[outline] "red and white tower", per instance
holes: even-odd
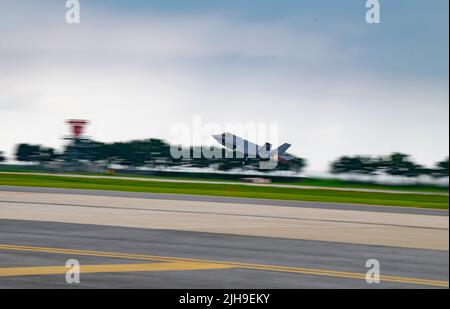
[[[71,119],[66,121],[66,122],[70,127],[71,132],[71,136],[68,139],[76,140],[83,139],[83,135],[85,128],[89,122],[90,121],[78,119]]]

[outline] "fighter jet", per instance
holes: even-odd
[[[230,133],[226,132],[221,134],[212,135],[215,140],[219,143],[227,148],[232,150],[237,153],[238,158],[243,158],[242,164],[246,166],[248,158],[256,158],[260,160],[266,161],[271,160],[277,162],[285,162],[294,158],[286,154],[287,149],[292,145],[285,143],[277,148],[272,150],[272,145],[266,142],[263,146],[260,146],[242,138]]]

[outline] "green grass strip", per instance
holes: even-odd
[[[346,191],[310,189],[248,186],[229,184],[209,184],[154,182],[114,179],[95,179],[75,177],[67,177],[32,175],[0,175],[0,185],[43,187],[122,191],[136,192],[167,193],[235,197],[252,198],[322,202],[350,203],[357,204],[414,207],[438,209],[449,209],[449,200],[448,196],[437,195],[405,194]]]

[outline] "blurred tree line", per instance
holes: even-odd
[[[45,147],[39,145],[21,144],[16,149],[16,160],[24,162],[43,163],[54,162],[89,161],[89,162],[108,165],[115,164],[133,168],[140,167],[180,167],[213,168],[223,172],[242,167],[242,159],[237,158],[236,153],[225,155],[229,150],[221,148],[221,157],[212,159],[203,157],[194,158],[193,153],[201,153],[200,147],[189,147],[190,157],[176,159],[171,156],[170,149],[171,145],[160,139],[147,139],[124,142],[105,143],[89,140],[82,140],[74,141],[66,147],[60,153],[51,148]],[[384,174],[396,176],[416,177],[423,175],[439,178],[449,176],[449,157],[437,163],[433,168],[427,168],[412,161],[409,155],[401,153],[393,153],[389,155],[373,157],[369,156],[343,156],[331,163],[331,172],[335,174],[356,174],[369,175]],[[293,171],[298,173],[302,171],[306,165],[304,158],[294,157],[294,159],[285,163],[280,162],[275,170]],[[259,159],[248,159],[247,166],[255,170],[259,169]],[[6,160],[0,151],[0,162]]]
[[[60,154],[53,149],[37,145],[21,144],[17,147],[15,156],[18,161],[38,163],[42,164],[44,163],[60,161],[68,162],[77,161],[87,161],[95,163],[110,165],[115,164],[133,168],[140,167],[147,167],[151,168],[160,167],[193,167],[202,168],[211,167],[221,171],[227,171],[236,168],[241,168],[243,159],[238,159],[235,152],[232,158],[225,156],[226,149],[220,148],[221,154],[220,158],[205,158],[203,155],[197,159],[193,157],[194,152],[201,153],[201,147],[189,147],[190,154],[189,158],[181,158],[177,159],[173,158],[170,152],[171,145],[160,139],[147,139],[145,140],[137,140],[126,142],[105,143],[89,140],[76,140],[66,146]],[[279,162],[275,170],[288,170],[297,172],[301,172],[306,164],[305,159],[294,157],[294,159],[285,163]],[[259,169],[259,159],[248,159],[246,166],[255,170]]]
[[[387,156],[372,157],[368,156],[344,156],[338,159],[331,164],[331,172],[335,174],[346,174],[351,173],[355,174],[372,175],[383,173],[389,175],[398,176],[415,177],[423,175],[431,176],[436,178],[447,177],[449,176],[449,158],[444,159],[443,161],[437,162],[433,168],[427,168],[412,161],[409,155],[401,153],[394,153]]]

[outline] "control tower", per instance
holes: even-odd
[[[85,127],[86,127],[89,122],[90,121],[85,120],[75,119],[69,119],[71,120],[66,120],[66,123],[70,126],[72,135],[71,136],[65,139],[77,140],[78,139],[83,139],[83,135]]]
[[[89,159],[92,154],[92,141],[87,137],[84,134],[85,129],[89,122],[88,120],[76,119],[70,119],[66,120],[66,124],[68,124],[70,128],[70,135],[63,138],[70,141],[66,148],[65,155],[65,161],[77,165],[77,163],[81,165],[81,160]]]

